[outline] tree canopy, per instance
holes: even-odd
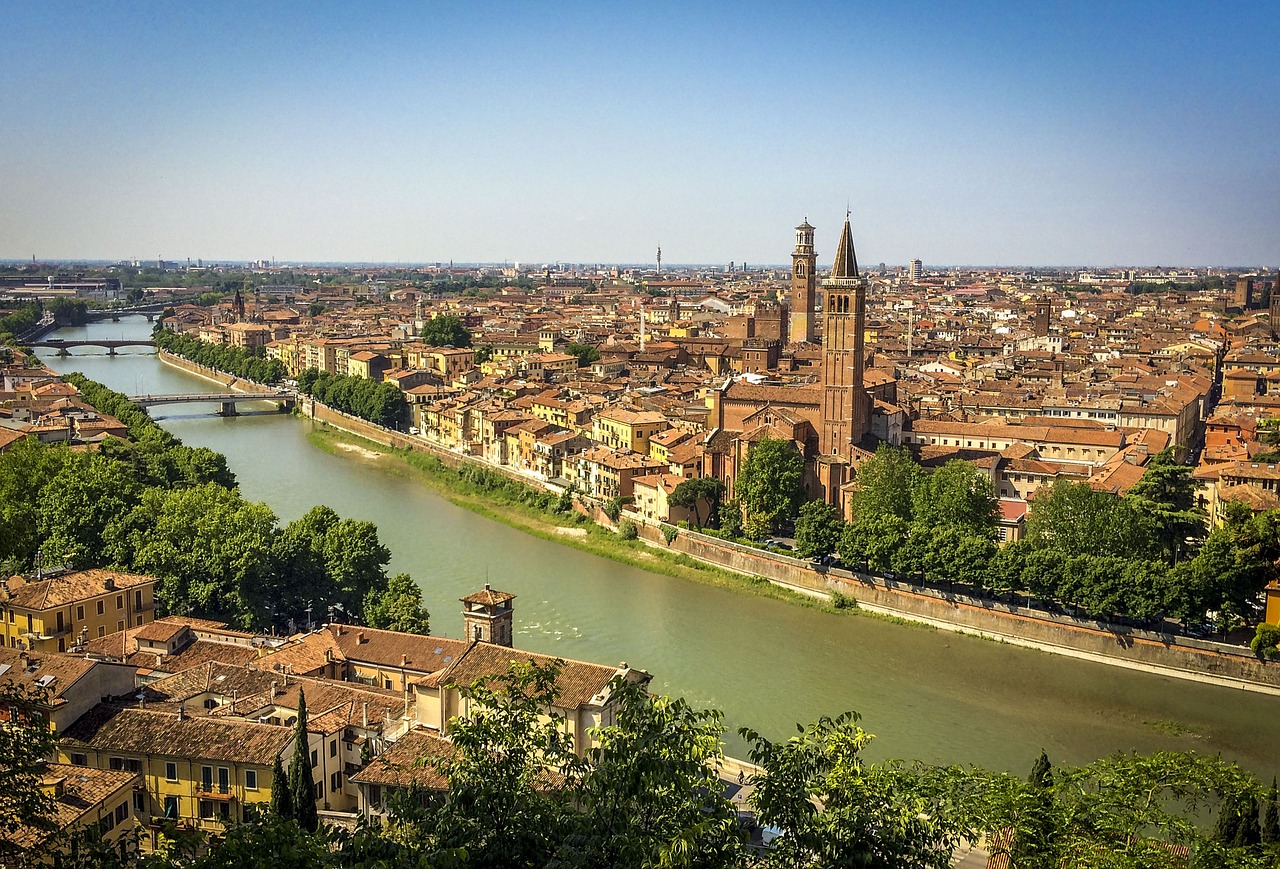
[[[793,441],[767,438],[753,444],[739,471],[735,484],[735,496],[745,510],[748,520],[755,520],[772,529],[795,518],[804,497],[803,486],[804,461]]]

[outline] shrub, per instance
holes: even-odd
[[[606,516],[612,521],[616,523],[620,518],[622,510],[622,499],[619,497],[614,497],[605,502],[602,509]]]
[[[851,595],[847,595],[839,591],[831,591],[830,602],[835,609],[857,609],[858,605],[856,599]]]
[[[674,526],[665,523],[662,527],[662,533],[665,541],[669,546],[678,535],[678,529]]]
[[[619,523],[617,532],[621,539],[626,540],[634,540],[638,538],[638,529],[635,523],[629,519],[624,519]]]
[[[1259,660],[1280,660],[1280,649],[1277,648],[1280,643],[1280,626],[1266,623],[1258,623],[1256,630],[1256,635],[1250,642],[1250,647]]]

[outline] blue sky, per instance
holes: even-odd
[[[401,261],[636,262],[650,260],[659,241],[667,263],[786,262],[801,218],[817,225],[820,262],[829,263],[847,202],[863,263],[1004,264],[1277,265],[1280,261],[1280,3],[1203,3],[566,3],[70,3],[12,0],[0,8],[7,54],[0,66],[0,257]]]

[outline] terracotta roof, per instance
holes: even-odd
[[[27,582],[20,577],[11,577],[8,582],[12,596],[9,605],[38,611],[66,605],[101,595],[125,590],[157,582],[153,577],[100,569],[92,569],[67,574],[36,582]],[[108,580],[113,585],[113,589],[107,589]]]
[[[97,811],[104,802],[111,801],[114,808],[114,798],[143,780],[137,773],[119,770],[103,770],[64,764],[50,763],[45,765],[42,784],[46,786],[60,786],[52,804],[53,811],[50,820],[53,831],[30,826],[22,826],[5,836],[3,840],[27,849],[40,845],[62,830],[66,830],[84,818],[86,823],[97,821]]]
[[[432,760],[451,758],[455,749],[449,741],[432,732],[419,728],[407,733],[370,762],[360,771],[351,777],[351,782],[396,787],[419,787],[435,790],[444,790],[448,784],[447,778],[433,765]]]
[[[619,672],[617,668],[526,652],[491,643],[477,642],[445,672],[434,679],[435,684],[453,684],[468,686],[478,680],[506,673],[513,662],[534,663],[544,667],[560,661],[561,668],[556,683],[558,697],[557,705],[571,709],[587,704],[603,693],[612,679]]]
[[[357,626],[329,625],[327,629],[345,660],[407,669],[419,673],[431,673],[443,669],[464,653],[470,644],[464,640],[389,631]]]
[[[488,606],[496,606],[514,599],[515,595],[504,592],[492,590],[487,583],[483,589],[459,599],[464,603]]]
[[[82,747],[133,754],[157,755],[270,766],[292,739],[292,727],[188,715],[182,719],[177,714],[147,709],[126,709],[100,704],[75,722],[62,736],[63,749]]]

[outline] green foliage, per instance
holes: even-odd
[[[1149,517],[1138,506],[1136,501],[1119,498],[1109,493],[1096,491],[1086,483],[1074,483],[1060,479],[1050,487],[1036,491],[1035,507],[1027,521],[1027,540],[1036,547],[1051,548],[1067,555],[1095,554],[1122,557],[1151,557],[1158,553],[1159,547],[1154,527]]]
[[[974,839],[977,832],[964,812],[958,811],[954,792],[962,789],[972,774],[963,771],[897,763],[868,764],[860,754],[874,737],[857,726],[858,715],[846,713],[836,718],[821,718],[785,742],[775,743],[745,728],[740,733],[751,744],[750,759],[765,770],[751,778],[755,788],[749,800],[761,823],[784,831],[766,857],[768,867],[851,866],[950,868],[952,851],[961,839]]]
[[[316,797],[307,726],[308,713],[303,689],[299,687],[298,698],[298,710],[294,736],[294,753],[289,765],[288,776],[295,819],[299,827],[308,832],[315,832],[318,826],[318,816],[316,806]]]
[[[462,348],[472,346],[472,334],[463,324],[458,315],[446,314],[434,317],[426,322],[419,336],[419,340],[431,346]]]
[[[406,428],[410,420],[410,409],[404,394],[395,384],[388,382],[379,383],[367,378],[343,375],[333,375],[309,369],[300,374],[297,379],[300,391],[333,408],[382,426],[399,430]]]
[[[707,517],[708,521],[714,516],[718,515],[720,504],[725,491],[725,484],[718,479],[710,477],[697,477],[687,479],[676,485],[668,499],[668,505],[693,511],[694,526],[701,528],[703,523],[700,509],[705,502],[708,506]]]
[[[998,513],[998,506],[989,476],[968,462],[959,459],[949,461],[919,482],[911,491],[913,522],[925,528],[958,527],[973,535],[994,538]]]
[[[851,595],[847,595],[839,591],[832,591],[830,595],[830,601],[833,607],[838,610],[847,609],[857,609],[858,605],[855,597]]]
[[[833,552],[837,549],[843,533],[845,524],[838,508],[821,501],[808,501],[801,506],[795,525],[795,551],[798,556],[805,557],[821,556]]]
[[[856,521],[887,515],[895,516],[909,522],[914,518],[912,494],[925,477],[925,473],[907,448],[881,444],[873,457],[859,465],[855,475],[856,489],[853,496],[852,511]]]
[[[724,537],[732,540],[743,536],[743,522],[742,507],[736,498],[723,503],[718,511],[719,523],[719,529]]]
[[[1150,524],[1166,559],[1172,561],[1178,557],[1179,550],[1191,546],[1204,536],[1205,513],[1196,506],[1197,483],[1192,477],[1192,467],[1175,462],[1171,447],[1157,454],[1150,459],[1142,476],[1129,490],[1124,497],[1135,506]]]
[[[600,356],[600,351],[596,346],[588,344],[570,343],[564,347],[564,353],[577,357],[578,361],[578,367],[582,368],[590,366],[593,362],[599,360]]]
[[[1275,625],[1263,622],[1257,625],[1255,635],[1250,642],[1250,648],[1260,660],[1280,660],[1280,625]]]
[[[905,519],[893,513],[864,514],[844,527],[837,548],[841,560],[847,565],[856,566],[865,561],[871,571],[879,573],[890,570],[895,554],[909,536],[909,526]]]
[[[474,355],[474,362],[477,366],[489,361],[493,358],[493,347],[490,345],[485,345],[475,350]]]
[[[635,522],[629,519],[623,519],[618,525],[617,533],[622,540],[636,540],[638,536],[638,528]]]
[[[767,438],[754,444],[743,462],[735,484],[735,492],[749,519],[753,518],[771,530],[783,523],[794,519],[804,498],[802,485],[804,468],[803,458],[793,442],[788,440]]]
[[[270,810],[279,819],[293,819],[295,815],[292,792],[289,781],[280,757],[277,755],[274,759],[270,800]]]
[[[285,368],[278,360],[265,358],[244,348],[207,343],[193,337],[163,329],[157,329],[152,335],[159,348],[204,366],[262,384],[273,384],[282,381],[287,375]]]
[[[371,589],[365,596],[363,611],[363,623],[374,628],[425,635],[429,635],[429,614],[422,602],[422,590],[407,574],[401,573],[391,578],[386,589],[380,592]]]
[[[54,316],[56,323],[60,326],[79,326],[87,322],[88,310],[88,303],[83,300],[73,300],[62,296],[51,300],[46,306],[46,310]]]
[[[665,541],[669,546],[678,536],[678,531],[677,527],[669,524],[662,524],[662,534]]]
[[[605,501],[601,508],[607,517],[612,521],[617,523],[621,515],[623,503],[620,497],[615,496]]]

